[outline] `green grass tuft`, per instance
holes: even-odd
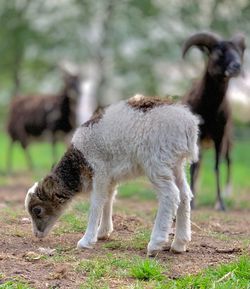
[[[228,264],[223,264],[216,268],[210,268],[197,275],[189,275],[179,279],[175,280],[170,280],[165,283],[159,283],[156,289],[197,289],[250,289],[250,256],[241,256],[238,261]]]
[[[164,279],[165,278],[163,274],[164,269],[163,268],[160,264],[160,263],[153,259],[144,259],[146,260],[141,260],[136,262],[131,268],[131,276],[137,279],[142,280],[148,281],[149,280],[156,280],[160,281]]]
[[[0,285],[0,288],[3,289],[33,289],[30,287],[25,283],[17,281],[7,281],[7,282]]]

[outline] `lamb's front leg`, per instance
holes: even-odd
[[[166,243],[168,239],[168,236],[171,230],[171,226],[174,215],[175,216],[177,208],[179,204],[179,190],[175,184],[172,180],[168,180],[164,181],[160,178],[158,185],[158,180],[153,182],[157,185],[158,189],[159,206],[158,210],[150,241],[148,245],[148,256],[154,256],[161,250],[163,250]]]
[[[102,185],[103,186],[96,186],[93,191],[91,195],[91,200],[89,218],[87,227],[86,231],[84,235],[79,241],[77,245],[77,248],[81,249],[82,248],[86,248],[91,249],[97,241],[97,239],[98,227],[102,216],[103,210],[104,205],[107,200],[107,194],[108,196],[107,190],[102,189],[107,187]]]
[[[103,210],[103,212],[100,224],[98,231],[98,238],[99,240],[103,240],[108,239],[113,230],[112,214],[113,208],[113,202],[117,191],[112,187],[109,192],[107,200],[105,203]]]

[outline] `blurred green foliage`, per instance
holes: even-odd
[[[126,97],[138,91],[147,94],[162,94],[175,93],[168,90],[164,84],[173,84],[171,71],[169,73],[168,64],[179,62],[181,57],[180,48],[184,39],[193,32],[200,30],[213,30],[227,37],[237,31],[243,31],[248,35],[250,30],[250,23],[248,19],[250,4],[249,0],[233,1],[212,0],[168,1],[160,0],[156,1],[152,0],[137,1],[131,0],[120,1],[110,0],[66,0],[62,1],[40,0],[35,1],[27,0],[9,0],[0,2],[0,78],[1,92],[0,103],[6,103],[16,93],[22,93],[46,90],[45,82],[51,82],[51,75],[56,75],[55,68],[62,59],[68,59],[78,64],[95,63],[99,62],[102,72],[103,94],[113,88],[117,89],[122,97]],[[52,90],[56,91],[61,85],[55,77]],[[182,80],[174,84],[177,87],[183,87]]]

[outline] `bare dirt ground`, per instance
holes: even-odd
[[[75,264],[81,260],[89,260],[99,256],[101,257],[111,253],[117,256],[122,255],[128,258],[135,255],[146,257],[146,248],[139,248],[131,246],[114,246],[104,247],[105,241],[99,242],[93,250],[80,252],[75,249],[76,242],[81,238],[82,233],[75,233],[51,234],[41,242],[32,236],[31,225],[27,219],[27,214],[22,207],[28,185],[26,180],[20,179],[18,186],[14,185],[1,186],[0,193],[0,284],[15,277],[25,280],[34,288],[79,288],[79,284],[83,284],[86,278],[86,273],[75,271]],[[208,209],[198,209],[192,213],[192,240],[186,253],[177,255],[167,251],[159,253],[156,259],[163,263],[169,264],[168,277],[177,278],[186,274],[194,274],[209,266],[215,266],[221,263],[229,262],[241,254],[249,253],[250,227],[250,211],[230,211],[223,213]],[[111,237],[111,242],[119,241],[124,242],[136,234],[139,227],[151,228],[153,220],[153,215],[157,206],[156,201],[138,201],[127,199],[120,200],[119,196],[115,205],[114,224],[115,231]],[[39,250],[39,247],[48,248],[59,248],[64,258],[60,259],[48,256],[44,257]],[[128,277],[121,280],[111,280],[110,288],[119,288],[131,282]],[[125,212],[120,208],[126,208]]]

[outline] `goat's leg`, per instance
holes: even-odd
[[[28,167],[30,171],[33,170],[33,164],[32,159],[27,147],[27,143],[23,142],[21,144],[25,154],[26,159],[28,166]]]
[[[196,191],[197,181],[200,169],[202,157],[201,152],[199,155],[199,160],[196,162],[191,164],[190,168],[191,190],[193,194],[193,197],[191,201],[191,208],[194,209],[195,207],[195,199]]]
[[[178,253],[186,251],[186,246],[189,241],[191,241],[191,229],[190,212],[191,210],[190,205],[190,201],[192,198],[192,193],[186,178],[185,170],[184,169],[183,164],[182,164],[176,168],[175,172],[176,184],[179,189],[180,193],[180,202],[179,206],[177,210],[176,223],[176,227],[175,236],[171,246],[171,250]]]
[[[103,212],[101,219],[100,225],[98,229],[98,238],[99,240],[103,240],[108,239],[113,230],[112,214],[113,208],[113,202],[117,191],[112,187],[110,190],[108,197],[104,205]]]
[[[9,174],[12,173],[12,160],[13,150],[14,142],[15,141],[11,140],[8,148],[7,159],[7,168],[6,166],[7,171]]]
[[[95,183],[94,186],[93,191],[91,195],[91,200],[89,218],[87,227],[86,231],[84,235],[79,241],[77,245],[77,248],[81,249],[82,248],[87,248],[91,249],[97,241],[98,228],[102,215],[105,202],[106,203],[108,196],[108,186],[102,182],[98,184]]]
[[[221,155],[221,142],[215,142],[215,169],[216,181],[217,197],[215,207],[217,210],[221,210],[223,211],[225,210],[225,206],[221,195],[220,180],[220,170],[219,170]]]
[[[34,167],[33,164],[31,156],[27,148],[25,148],[24,151],[25,153],[28,166],[28,167],[30,171],[33,170]]]
[[[179,203],[179,190],[175,184],[173,179],[168,176],[160,176],[152,180],[153,183],[157,189],[157,193],[159,202],[159,206],[153,229],[150,240],[147,250],[148,252],[148,256],[155,256],[159,251],[164,249],[167,241],[168,241],[168,236],[171,230],[171,226],[177,210]]]
[[[225,156],[227,168],[227,174],[226,185],[224,193],[225,196],[230,196],[232,193],[231,176],[231,158],[230,156],[229,149],[228,149]]]

